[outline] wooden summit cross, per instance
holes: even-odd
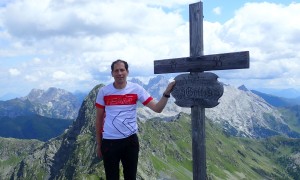
[[[217,81],[218,76],[212,73],[202,71],[217,70],[238,69],[249,68],[249,51],[209,55],[203,55],[203,6],[201,0],[200,2],[189,5],[190,37],[190,57],[178,58],[173,59],[155,60],[154,63],[154,73],[157,74],[167,73],[190,72],[190,74],[182,74],[175,77],[176,84],[171,94],[176,99],[175,104],[181,107],[191,107],[192,131],[192,142],[193,174],[193,180],[203,180],[207,179],[206,170],[206,159],[205,136],[205,108],[211,108],[216,106],[219,104],[218,100],[223,94],[223,85]]]

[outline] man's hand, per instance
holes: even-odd
[[[164,93],[167,95],[171,95],[170,94],[172,91],[175,85],[175,81],[173,81],[169,83]]]
[[[102,144],[97,144],[97,145],[96,151],[98,158],[102,158],[101,145]]]
[[[97,145],[96,152],[98,157],[101,158],[102,158],[101,148],[102,140],[103,126],[104,122],[105,112],[103,108],[98,108],[97,106],[96,111],[96,120],[95,124],[96,130],[96,139]]]

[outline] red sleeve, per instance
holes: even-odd
[[[95,106],[99,108],[104,109],[106,107],[97,103],[95,103]]]
[[[142,103],[143,105],[147,105],[149,102],[153,100],[152,96],[151,98],[150,96],[147,100]]]

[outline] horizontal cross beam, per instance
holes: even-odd
[[[241,51],[243,52],[238,52],[218,54],[207,55],[195,57],[187,57],[170,59],[158,60],[154,60],[154,74],[172,73],[185,72],[200,72],[214,70],[242,69],[249,68],[249,51]]]

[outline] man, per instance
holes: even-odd
[[[138,160],[139,144],[137,133],[138,129],[136,119],[137,100],[152,110],[158,113],[162,112],[167,102],[171,92],[175,84],[175,81],[171,82],[167,87],[163,94],[162,98],[156,103],[146,90],[137,84],[127,81],[128,72],[128,62],[121,60],[115,60],[111,66],[111,73],[114,79],[114,82],[100,89],[98,93],[95,105],[96,105],[96,127],[97,153],[98,157],[103,158],[104,166],[107,180],[119,180],[119,163],[122,162],[124,176],[125,180],[135,180],[136,178]]]

